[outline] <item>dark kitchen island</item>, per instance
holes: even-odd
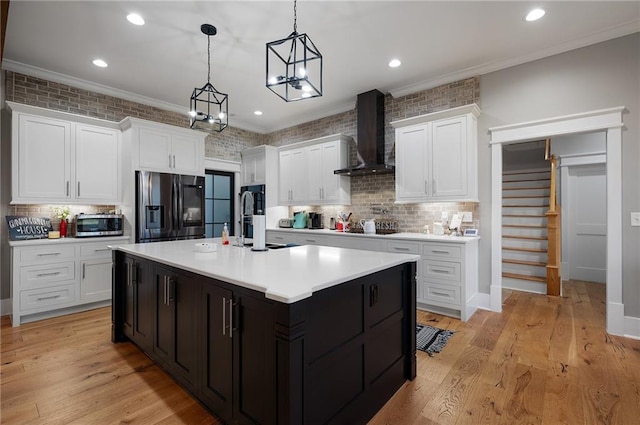
[[[194,253],[195,240],[114,246],[112,341],[132,341],[204,405],[227,423],[299,425],[326,424],[365,424],[407,379],[412,380],[416,374],[415,337],[415,262],[419,256],[316,246],[304,246],[259,252],[244,248],[219,245],[219,240],[198,240],[218,244],[217,252]]]

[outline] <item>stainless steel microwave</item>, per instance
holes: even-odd
[[[77,238],[84,237],[109,236],[118,236],[123,235],[123,216],[120,214],[79,214],[75,216],[75,234]]]

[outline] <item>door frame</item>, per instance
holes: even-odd
[[[622,135],[624,106],[611,108],[521,123],[489,128],[491,152],[492,171],[491,184],[491,277],[490,296],[491,310],[501,311],[502,306],[502,145],[516,143],[555,136],[604,130],[606,135],[607,241],[606,326],[608,334],[624,335],[624,305],[622,300]]]

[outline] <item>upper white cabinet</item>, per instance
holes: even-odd
[[[120,122],[125,139],[131,146],[133,166],[135,170],[140,170],[192,175],[204,175],[204,141],[206,133],[169,125],[133,118],[127,118]]]
[[[120,132],[115,123],[15,103],[7,102],[12,111],[12,162],[14,166],[12,172],[12,203],[66,203],[117,204],[120,199]]]
[[[306,204],[315,205],[338,204],[350,204],[350,181],[348,177],[334,174],[334,170],[346,167],[348,163],[348,144],[351,138],[338,134],[308,141],[285,146],[280,148],[280,193],[279,200],[281,205],[295,205]]]
[[[278,158],[277,155],[277,148],[266,145],[263,145],[241,151],[241,182],[242,186],[267,184],[267,168],[272,172],[276,171]]]
[[[408,202],[477,201],[477,118],[481,112],[476,104],[465,106],[393,122],[396,133],[395,143],[396,151],[396,202]]]

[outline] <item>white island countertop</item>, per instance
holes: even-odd
[[[112,245],[112,249],[118,250],[204,276],[213,278],[264,293],[266,298],[289,304],[312,296],[314,292],[402,264],[420,260],[420,255],[365,251],[332,247],[307,245],[257,252],[250,249],[220,244],[220,238],[138,244]],[[206,253],[195,252],[195,245],[204,242],[217,244],[217,251]]]

